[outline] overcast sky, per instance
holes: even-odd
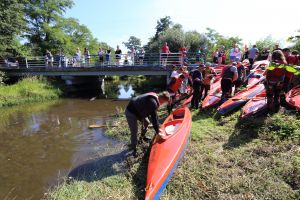
[[[67,11],[66,16],[79,19],[80,23],[85,24],[99,41],[104,42],[115,48],[123,42],[128,40],[130,36],[134,36],[142,40],[142,45],[146,44],[149,38],[155,34],[155,28],[158,20],[166,16],[170,16],[172,22],[181,24],[185,31],[195,30],[201,33],[205,32],[206,27],[214,29],[221,34],[225,36],[237,36],[243,39],[245,44],[253,43],[258,40],[265,38],[270,35],[281,44],[290,36],[300,29],[300,0],[286,0],[282,1],[272,0],[250,0],[246,1],[240,0],[140,0],[74,0],[75,5],[72,9]]]

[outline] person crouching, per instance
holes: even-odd
[[[142,122],[141,139],[145,140],[149,140],[145,135],[147,131],[149,123],[150,123],[148,119],[150,117],[154,129],[157,135],[159,132],[159,124],[157,112],[160,105],[170,102],[170,96],[168,92],[164,92],[158,95],[154,92],[150,92],[133,98],[129,101],[125,111],[125,115],[128,123],[131,134],[131,140],[130,149],[133,150],[133,155],[136,156],[137,137],[138,131],[138,121]]]

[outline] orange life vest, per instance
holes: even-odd
[[[173,82],[173,84],[169,86],[169,88],[172,92],[176,93],[181,86],[182,82],[182,80],[178,77],[174,77],[176,80],[174,84]]]

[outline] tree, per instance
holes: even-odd
[[[289,37],[287,41],[290,42],[294,43],[292,47],[292,49],[298,51],[299,54],[300,51],[300,30],[297,31],[298,33],[299,34]]]
[[[157,39],[159,36],[159,34],[165,31],[173,24],[171,20],[170,16],[165,16],[167,17],[162,18],[158,21],[157,22],[155,37],[153,38]]]
[[[136,49],[141,48],[141,40],[138,38],[134,36],[130,36],[130,39],[129,37],[128,42],[123,42],[123,43],[128,50],[132,50],[130,49],[134,48]]]
[[[18,35],[25,29],[25,25],[23,9],[24,4],[22,2],[24,1],[16,0],[2,0],[0,4],[0,55],[2,55],[9,49],[13,49],[13,45]]]
[[[257,41],[256,40],[256,45],[259,50],[259,52],[261,52],[265,49],[263,48],[269,48],[271,50],[273,49],[276,43],[277,43],[275,39],[273,39],[270,35],[265,38]]]
[[[53,39],[60,40],[57,36],[61,36],[62,32],[58,30],[55,26],[61,21],[63,21],[63,14],[67,9],[71,8],[74,4],[72,0],[28,0],[28,3],[25,4],[25,13],[28,29],[25,35],[34,50],[38,53],[43,52],[47,49],[51,49],[52,45],[57,46],[61,44],[53,44]]]

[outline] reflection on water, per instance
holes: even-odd
[[[88,129],[89,124],[101,124],[110,123],[112,119],[109,117],[116,112],[117,107],[125,108],[127,101],[102,100],[95,98],[97,100],[92,101],[76,99],[69,99],[56,102],[44,103],[38,103],[30,105],[1,109],[0,132],[0,199],[40,199],[49,186],[57,183],[58,177],[66,175],[70,172],[70,170],[79,166],[84,166],[85,161],[94,159],[98,159],[97,164],[105,163],[104,157],[114,154],[122,155],[124,144],[106,137],[102,129]],[[135,95],[151,91],[161,91],[164,86],[160,78],[151,77],[144,80],[130,80],[120,84],[120,82],[105,82],[105,97],[116,99],[128,99]],[[100,96],[98,91],[92,94],[80,91],[81,96],[95,97],[95,94]]]
[[[119,90],[119,93],[118,98],[121,99],[130,99],[135,93],[135,92],[132,87],[132,85],[120,85],[118,86]]]
[[[123,144],[108,138],[103,135],[103,129],[88,129],[89,124],[103,124],[111,122],[110,115],[116,112],[116,107],[124,108],[127,102],[123,101],[99,100],[92,101],[82,100],[65,100],[47,105],[32,105],[1,110],[0,137],[0,199],[8,198],[9,199],[40,199],[42,195],[51,184],[55,183],[59,175],[66,175],[71,169],[87,160],[97,158],[111,154],[118,151],[123,148]]]

